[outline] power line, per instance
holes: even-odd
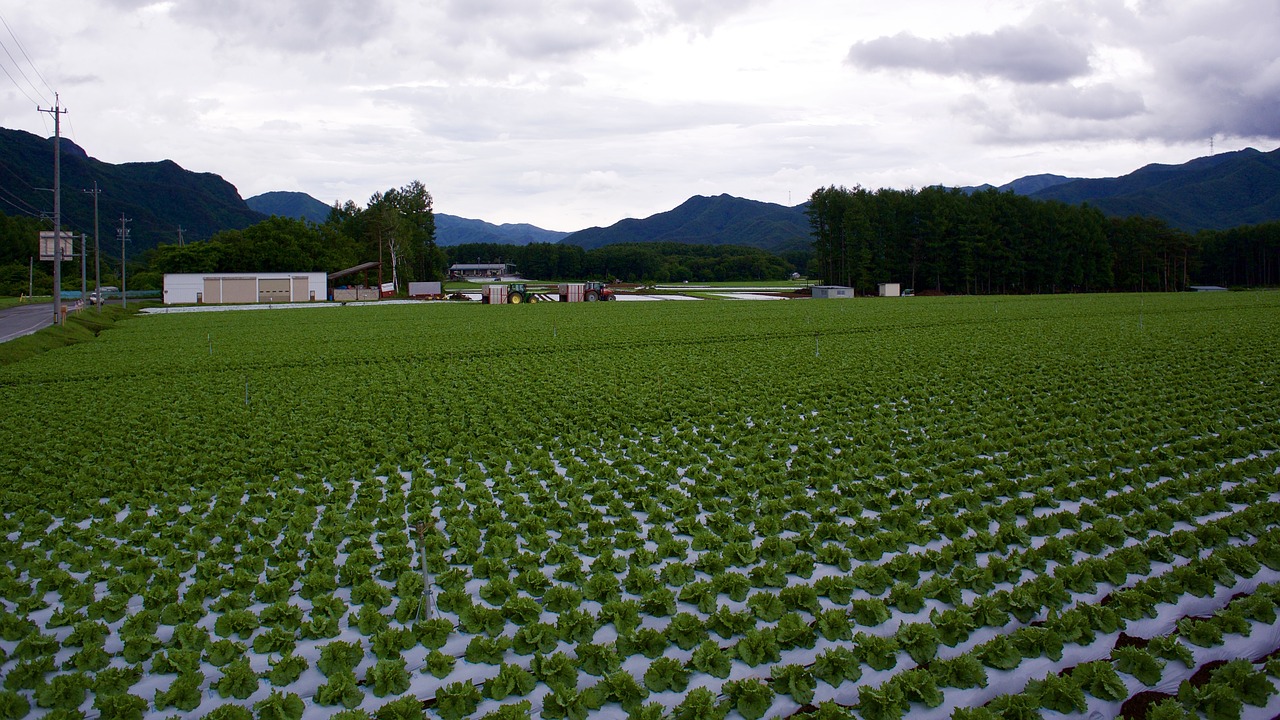
[[[35,65],[31,60],[25,49],[4,18],[0,14],[0,23],[2,23],[37,77],[41,80],[45,87],[49,92],[53,93],[54,91]],[[43,95],[28,79],[28,82],[37,92],[44,99]],[[23,75],[24,79],[27,78],[15,61],[15,65]],[[5,50],[8,55],[7,46]],[[10,57],[12,61],[11,53]]]
[[[10,205],[20,213],[38,218],[41,217],[40,211],[32,206],[10,191],[0,186],[0,200]]]
[[[18,90],[32,103],[39,105],[39,101],[32,97],[13,77],[7,68],[0,64],[0,69],[3,69],[6,75]],[[0,47],[3,47],[3,43],[0,41]],[[17,68],[16,61],[15,66],[21,73],[21,69]],[[8,52],[7,46],[5,47],[6,54]],[[12,61],[12,57],[10,54],[10,58]],[[29,79],[27,84],[30,84]],[[42,94],[41,97],[43,99]]]

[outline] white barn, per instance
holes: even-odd
[[[327,277],[325,272],[307,272],[303,273],[183,273],[165,274],[163,281],[163,303],[168,304],[231,304],[288,303],[325,301],[327,291]]]

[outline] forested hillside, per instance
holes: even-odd
[[[88,191],[97,184],[100,237],[112,238],[122,215],[130,220],[131,255],[166,242],[178,242],[180,235],[187,241],[205,239],[223,230],[245,228],[266,218],[248,207],[234,186],[216,174],[187,171],[172,161],[113,164],[99,161],[64,137],[60,144],[62,229],[94,234],[94,200]],[[6,214],[38,217],[52,213],[51,187],[54,160],[53,141],[22,131],[0,128],[0,186],[4,189],[2,209]]]
[[[749,246],[776,252],[806,248],[812,243],[803,207],[790,207],[740,198],[723,194],[715,197],[694,196],[674,209],[642,219],[625,219],[606,228],[591,228],[571,234],[563,242],[592,249],[614,244],[645,242],[666,242],[715,245],[726,244]]]
[[[1040,293],[1121,290],[1180,290],[1197,283],[1261,285],[1280,283],[1280,222],[1244,227],[1224,232],[1186,233],[1152,217],[1109,218],[1091,204],[1073,205],[989,190],[968,194],[958,189],[928,188],[918,191],[870,190],[828,187],[814,192],[809,207],[819,274],[825,282],[852,286],[863,292],[873,292],[878,282],[899,282],[914,289],[946,293]]]

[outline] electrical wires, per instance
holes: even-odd
[[[10,48],[10,43],[6,43],[4,39],[0,37],[0,45],[13,68],[25,83],[20,83],[11,71],[9,66],[0,63],[0,68],[19,91],[34,104],[39,105],[41,100],[46,104],[51,104],[48,99],[38,86],[28,76],[22,65],[14,56]],[[54,92],[32,61],[14,32],[1,14],[0,20],[8,34],[12,45],[15,46],[32,72],[50,94]]]

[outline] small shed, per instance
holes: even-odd
[[[882,297],[901,297],[901,287],[900,283],[880,283],[878,286],[878,294]]]
[[[850,298],[854,297],[854,291],[852,287],[831,285],[819,285],[811,287],[811,294],[814,299]]]

